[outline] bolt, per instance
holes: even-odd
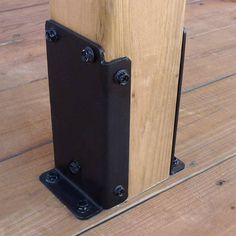
[[[59,176],[56,171],[50,171],[52,172],[48,172],[46,176],[46,179],[45,179],[47,183],[52,184],[54,184],[58,182],[59,178]]]
[[[116,186],[114,190],[114,194],[119,197],[123,197],[125,195],[126,191],[122,185],[117,185],[119,186]]]
[[[74,161],[70,163],[69,168],[70,172],[73,174],[78,174],[80,172],[81,168],[81,167],[78,161]]]
[[[130,76],[126,70],[121,70],[117,72],[114,77],[115,81],[120,85],[123,86],[127,85],[130,79]]]
[[[83,213],[88,212],[90,210],[90,206],[88,201],[85,199],[81,200],[80,200],[78,204],[78,209],[77,207],[78,212]]]
[[[47,32],[45,33],[46,35],[46,40],[48,40],[50,42],[56,42],[58,39],[58,35],[55,29],[50,29],[45,31]]]
[[[95,59],[95,55],[93,49],[91,47],[87,47],[83,49],[81,55],[81,60],[85,63],[93,63]]]

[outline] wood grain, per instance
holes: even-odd
[[[0,161],[5,160],[18,155],[22,152],[26,151],[31,148],[39,146],[52,141],[50,114],[48,90],[48,83],[46,79],[44,80],[38,81],[31,83],[12,89],[0,92],[0,142]]]
[[[218,155],[224,155],[226,156],[236,152],[236,148],[234,144],[236,140],[236,109],[235,105],[236,101],[236,75],[226,80],[223,80],[183,95],[180,115],[180,119],[177,143],[177,156],[178,156],[186,161],[187,165],[198,165],[197,160],[194,161],[195,158],[209,158],[210,156],[217,159]],[[190,162],[189,155],[192,155]]]
[[[194,176],[202,173],[220,163],[232,158],[236,155],[236,149],[235,145],[236,139],[236,118],[235,105],[236,77],[227,80],[219,82],[193,92],[184,94],[183,101],[183,105],[184,109],[181,113],[181,127],[179,131],[179,135],[177,149],[178,156],[186,162],[186,169],[177,175],[171,177],[162,183],[119,206],[108,211],[104,211],[96,217],[88,221],[78,221],[72,215],[39,181],[38,177],[43,171],[48,170],[53,167],[53,156],[52,145],[46,145],[32,150],[15,158],[4,161],[0,163],[0,202],[6,203],[0,205],[0,227],[2,235],[6,236],[23,235],[49,236],[54,235],[73,235],[84,231],[122,213],[128,209],[137,205],[148,199],[168,190]]]
[[[236,39],[234,34],[236,25],[236,6],[235,2],[229,1],[227,2],[219,0],[207,0],[203,1],[194,1],[194,3],[187,5],[186,18],[185,25],[188,33],[188,37],[186,55],[185,77],[183,85],[185,91],[191,90],[210,82],[218,80],[223,78],[227,78],[228,76],[236,73],[236,64],[234,58],[236,54],[236,49],[235,45]]]
[[[198,176],[193,178],[174,188],[121,215],[111,221],[100,226],[89,232],[84,234],[86,236],[123,236],[127,235],[142,236],[154,236],[158,235],[167,236],[171,235],[174,236],[199,236],[203,235],[212,236],[220,236],[224,235],[231,236],[235,235],[236,229],[236,170],[236,157],[233,158]]]
[[[0,18],[1,25],[0,32],[0,69],[1,67],[0,76],[0,92],[12,88],[25,84],[29,82],[45,78],[47,77],[46,56],[44,37],[44,27],[45,21],[49,16],[49,12],[48,5],[44,5],[40,6],[23,8],[19,10],[14,10],[1,13]]]
[[[129,172],[129,196],[131,197],[153,186],[169,176],[175,113],[182,36],[185,4],[185,0],[170,1],[150,0],[146,1],[144,6],[142,1],[110,0],[83,0],[79,1],[75,0],[51,0],[51,15],[52,19],[60,23],[98,43],[105,49],[105,56],[108,61],[124,56],[129,57],[132,61],[132,92],[131,115],[130,163]]]
[[[185,23],[188,30],[188,36],[192,38],[196,36],[199,36],[210,33],[210,32],[219,31],[222,29],[227,28],[235,24],[235,2],[231,1],[213,0],[201,0],[192,2],[188,1],[186,8]]]
[[[36,6],[47,5],[49,2],[49,0],[23,0],[25,1],[19,0],[10,0],[12,1],[6,0],[1,0],[0,7],[0,13],[8,11],[20,10],[26,8],[31,8],[32,6]]]
[[[1,13],[0,18],[1,23],[0,36],[0,40],[1,44],[0,49],[1,56],[0,61],[0,92],[4,92],[9,99],[11,96],[11,92],[5,93],[6,90],[15,88],[16,89],[30,82],[45,79],[47,75],[44,35],[44,22],[48,18],[48,5],[12,10],[11,12]],[[193,40],[197,33],[199,37],[203,37],[209,36],[204,43],[214,44],[214,37],[222,37],[221,27],[225,28],[228,24],[232,25],[234,22],[233,15],[236,9],[236,5],[230,2],[204,0],[199,2],[195,1],[187,6],[187,16],[186,23],[189,34],[192,40],[188,40],[188,46],[187,50],[190,54],[193,47],[199,44],[198,40]],[[236,55],[236,50],[232,47],[226,48],[227,44],[222,41],[222,45],[216,46],[221,50],[217,53],[211,53],[206,55],[207,47],[196,57],[186,58],[184,86],[184,93],[216,81],[231,78],[235,71],[236,66],[234,58]],[[29,137],[22,133],[26,129],[12,129],[12,124],[23,123],[25,118],[24,112],[21,112],[22,116],[15,116],[11,114],[4,116],[4,106],[2,106],[1,115],[1,119],[5,127],[9,131],[4,136],[4,144],[7,148],[1,146],[0,149],[5,151],[0,154],[0,160],[6,159],[46,142],[51,139],[51,127],[41,129],[41,123],[37,123],[37,120],[31,116],[35,126],[29,126],[30,128],[37,127],[37,135],[32,136],[33,131],[28,130]],[[12,90],[12,95],[19,108],[24,106],[25,100],[21,100],[22,92],[18,93]],[[42,95],[41,100],[48,101],[47,94],[43,90],[47,89],[46,81],[44,86],[38,86],[38,90],[34,88],[33,91]],[[42,106],[37,100],[32,99],[29,109],[42,111]],[[43,116],[50,122],[50,116],[47,111],[40,115]],[[24,89],[25,93],[29,93],[29,99],[31,99],[31,86],[28,86],[29,89]],[[44,136],[43,140],[39,133],[39,129],[43,130]],[[23,134],[24,139],[17,139],[18,135],[21,138]],[[27,2],[17,1],[23,5]],[[212,31],[216,32],[213,38]],[[20,17],[12,17],[13,14]],[[204,2],[204,6],[199,4]],[[12,143],[11,140],[17,140]]]
[[[235,215],[228,219],[228,208],[225,204],[233,199],[235,183],[230,189],[224,188],[225,198],[221,201],[214,201],[218,192],[209,193],[208,189],[215,185],[216,179],[201,191],[197,182],[191,182],[193,186],[198,186],[197,191],[193,193],[193,188],[188,184],[180,190],[173,187],[186,181],[196,175],[200,176],[204,172],[221,163],[234,157],[236,153],[235,143],[236,139],[235,80],[234,70],[235,64],[234,36],[231,30],[234,24],[235,3],[231,1],[211,0],[190,1],[187,10],[187,26],[191,39],[188,43],[188,55],[192,56],[187,58],[184,88],[184,93],[181,106],[180,128],[178,133],[177,156],[184,160],[186,164],[186,170],[149,190],[139,196],[120,206],[105,212],[90,221],[84,222],[77,221],[61,203],[39,183],[38,178],[39,174],[53,166],[53,153],[51,144],[44,144],[51,141],[51,133],[47,86],[46,73],[45,52],[43,38],[43,21],[47,19],[47,9],[39,6],[31,7],[26,4],[37,3],[33,0],[29,2],[21,0],[9,1],[2,0],[0,4],[3,11],[2,3],[6,4],[5,8],[10,14],[1,12],[0,47],[1,58],[0,83],[0,137],[1,160],[0,167],[0,235],[7,236],[21,235],[28,236],[74,235],[105,221],[150,198],[168,190],[173,194],[167,196],[163,194],[159,195],[156,201],[150,207],[156,210],[148,219],[149,223],[139,213],[135,213],[148,224],[144,229],[150,228],[151,234],[161,222],[166,233],[175,235],[173,229],[177,224],[176,235],[180,235],[186,231],[190,235],[195,233],[195,221],[205,230],[196,235],[202,235],[206,232],[218,234],[211,227],[212,221],[222,235],[235,235],[234,223]],[[203,199],[203,205],[198,205],[200,210],[190,208],[194,218],[183,209],[191,207],[192,201],[188,196],[195,196],[193,203],[196,204],[196,198]],[[225,33],[233,40],[226,44],[224,40],[213,41],[215,37],[224,37],[224,32],[228,28],[229,32]],[[16,39],[12,44],[5,44],[14,39],[14,35],[19,33],[25,43],[19,44]],[[163,214],[159,215],[160,208],[168,199],[172,209],[165,208]],[[187,204],[187,206],[182,202],[183,210],[178,207],[178,203],[182,198]],[[193,54],[194,44],[201,50]],[[14,3],[19,4],[20,9],[14,10]],[[205,174],[203,184],[208,181],[209,176]],[[125,221],[134,222],[137,218],[131,219],[127,217]],[[210,44],[211,50],[205,45],[201,48],[200,44]],[[231,169],[227,166],[222,166],[222,172],[226,169]],[[220,217],[226,210],[225,218]],[[142,215],[146,215],[146,211],[142,210]],[[214,44],[219,50],[214,51]],[[169,225],[163,224],[171,220]],[[122,221],[116,224],[124,225]],[[214,209],[207,205],[214,205]],[[203,40],[197,41],[201,36]],[[226,197],[231,193],[231,198]],[[186,188],[190,190],[185,192]]]

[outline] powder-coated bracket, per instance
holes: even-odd
[[[182,46],[181,55],[180,66],[179,75],[178,88],[177,95],[176,108],[175,119],[174,132],[172,144],[172,155],[170,171],[170,175],[173,175],[177,173],[185,168],[185,166],[184,162],[175,157],[175,152],[177,135],[178,123],[179,118],[180,102],[182,89],[183,75],[184,69],[185,55],[186,43],[187,37],[187,33],[185,29],[184,28],[183,35]]]
[[[130,120],[131,66],[131,61],[126,57],[105,63],[103,50],[100,46],[80,35],[53,21],[47,21],[46,26],[47,50],[50,95],[55,163],[55,168],[42,174],[40,180],[60,201],[66,205],[78,219],[89,219],[105,209],[110,208],[121,203],[127,199],[128,195],[129,138]],[[184,163],[174,156],[176,139],[183,73],[186,35],[184,31],[176,108],[175,123],[170,174],[174,174],[184,168]]]
[[[130,110],[131,66],[131,61],[126,57],[105,63],[103,49],[98,45],[78,34],[53,21],[47,21],[46,26],[47,50],[50,97],[55,160],[55,169],[48,171],[40,176],[41,182],[69,208],[78,219],[87,219],[97,214],[103,209],[110,208],[123,202],[128,196],[128,177]]]

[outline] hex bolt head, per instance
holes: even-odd
[[[117,185],[119,186],[116,186],[114,190],[114,194],[119,197],[123,197],[126,193],[126,191],[122,185]]]
[[[59,38],[57,33],[55,29],[48,29],[50,30],[46,30],[45,36],[46,34],[46,40],[50,42],[56,42]]]
[[[93,49],[91,47],[87,47],[83,49],[81,55],[81,60],[85,63],[93,63],[95,59],[95,55]]]
[[[79,200],[77,210],[79,213],[84,213],[90,210],[90,206],[88,201],[85,199],[81,200]]]
[[[54,184],[58,182],[59,180],[59,175],[55,172],[57,171],[52,171],[47,173],[45,181],[50,184]]]
[[[69,164],[69,169],[72,174],[78,174],[80,172],[81,168],[81,167],[78,161],[74,161]]]
[[[128,84],[130,80],[130,76],[128,72],[125,70],[121,70],[117,72],[114,76],[114,78],[115,82],[122,86],[124,86]]]

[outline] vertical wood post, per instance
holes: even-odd
[[[155,185],[169,176],[174,125],[177,92],[183,27],[185,4],[185,0],[147,0],[143,1],[131,0],[51,0],[51,18],[61,24],[100,44],[105,49],[105,57],[107,61],[126,56],[132,60],[132,92],[131,115],[130,158],[129,175],[129,197],[136,195]]]

